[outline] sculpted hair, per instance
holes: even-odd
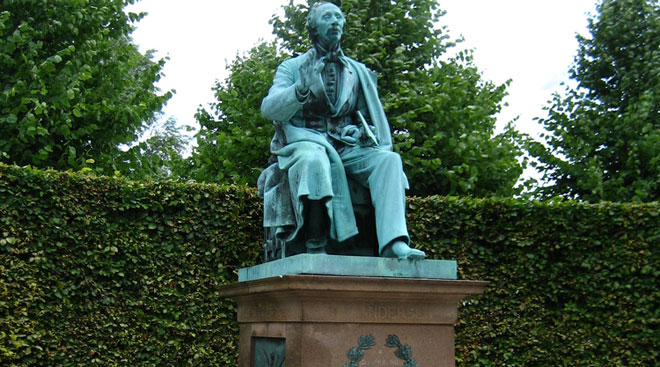
[[[311,8],[308,14],[307,21],[307,29],[311,40],[314,45],[318,41],[318,37],[316,17],[319,9],[322,5],[330,4],[339,7],[338,5],[331,2],[325,1],[319,1],[321,2],[314,3]]]

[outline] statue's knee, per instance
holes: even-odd
[[[305,146],[304,151],[301,151],[300,160],[304,162],[305,164],[316,167],[329,168],[329,159],[325,149],[317,144],[309,144]]]
[[[395,152],[391,152],[387,151],[389,152],[384,152],[383,161],[389,166],[397,169],[401,169],[402,171],[403,166],[401,158],[399,154]]]

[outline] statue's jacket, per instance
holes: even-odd
[[[331,239],[342,242],[358,233],[345,171],[333,140],[327,136],[342,133],[311,119],[304,107],[307,101],[301,102],[296,93],[296,84],[300,78],[299,68],[313,50],[307,53],[283,62],[278,68],[271,88],[261,107],[263,116],[275,123],[276,129],[270,148],[277,161],[262,172],[259,178],[259,191],[264,197],[264,227],[278,227],[278,236],[283,239],[289,241],[295,238],[303,223],[301,198],[291,195],[287,175],[287,169],[298,142],[313,142],[324,148],[330,161],[332,197],[326,204],[331,223],[329,234]],[[341,123],[347,109],[363,110],[364,117],[373,127],[378,143],[377,149],[392,151],[392,142],[390,128],[377,92],[377,76],[363,64],[341,54],[340,61],[344,66],[337,98],[331,115],[326,124]],[[309,88],[312,96],[321,97],[325,92],[322,85],[313,85]],[[351,85],[359,89],[359,102],[351,89]],[[354,121],[353,130],[359,122]]]

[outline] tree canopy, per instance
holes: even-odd
[[[127,158],[127,165],[120,173],[134,180],[152,179],[152,180],[175,179],[185,177],[189,169],[189,162],[183,158],[189,148],[190,136],[183,134],[175,118],[171,117],[165,120],[156,120],[142,135],[139,143],[132,146],[125,154]],[[184,130],[191,131],[193,127],[185,126]]]
[[[520,137],[510,125],[501,135],[494,135],[496,116],[506,92],[506,85],[496,85],[483,79],[472,61],[470,52],[464,50],[450,59],[445,53],[457,44],[448,34],[446,27],[439,27],[442,11],[435,0],[371,1],[345,0],[338,3],[345,15],[347,23],[341,46],[346,54],[364,63],[379,75],[378,86],[380,97],[393,130],[394,147],[402,156],[406,172],[411,182],[411,193],[417,195],[440,194],[463,194],[481,196],[512,195],[522,168],[517,159],[521,153],[516,144]],[[208,110],[200,110],[197,119],[201,126],[197,139],[198,146],[193,155],[193,177],[203,180],[255,184],[260,171],[267,166],[269,157],[268,144],[274,130],[270,121],[264,120],[260,113],[260,101],[266,96],[278,64],[285,59],[305,52],[310,46],[305,25],[308,10],[314,1],[296,5],[292,1],[284,7],[284,16],[274,16],[271,21],[277,41],[273,43],[263,42],[227,66],[231,74],[226,80],[217,82],[214,88],[217,100]]]
[[[565,95],[555,94],[548,109],[548,116],[539,120],[548,132],[543,137],[545,145],[538,142],[530,144],[530,153],[538,160],[537,164],[546,181],[545,186],[539,187],[536,192],[540,197],[563,196],[593,202],[602,201],[655,201],[660,199],[660,6],[658,0],[604,0],[597,6],[597,14],[589,19],[589,37],[578,36],[579,48],[570,76],[578,83],[578,89],[568,88]]]
[[[93,166],[107,173],[122,167],[128,158],[119,145],[134,142],[171,96],[170,92],[161,93],[153,84],[160,79],[164,60],[153,61],[151,53],[141,54],[130,38],[134,25],[144,14],[126,13],[123,8],[135,0],[99,0],[3,0],[0,9],[0,67],[4,72],[0,77],[0,162],[64,169],[78,169],[94,162]]]
[[[217,82],[213,88],[217,101],[211,104],[211,112],[201,108],[195,116],[201,127],[196,136],[197,145],[191,158],[190,177],[199,181],[256,185],[258,175],[267,165],[269,158],[269,142],[275,132],[271,122],[264,119],[260,111],[261,100],[265,97],[273,79],[276,68],[287,56],[279,53],[274,43],[263,43],[253,47],[245,56],[238,56],[228,67],[230,74],[224,82]]]

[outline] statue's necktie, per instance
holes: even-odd
[[[337,94],[337,64],[334,62],[327,62],[324,68],[325,89],[329,100],[332,104],[336,104]]]

